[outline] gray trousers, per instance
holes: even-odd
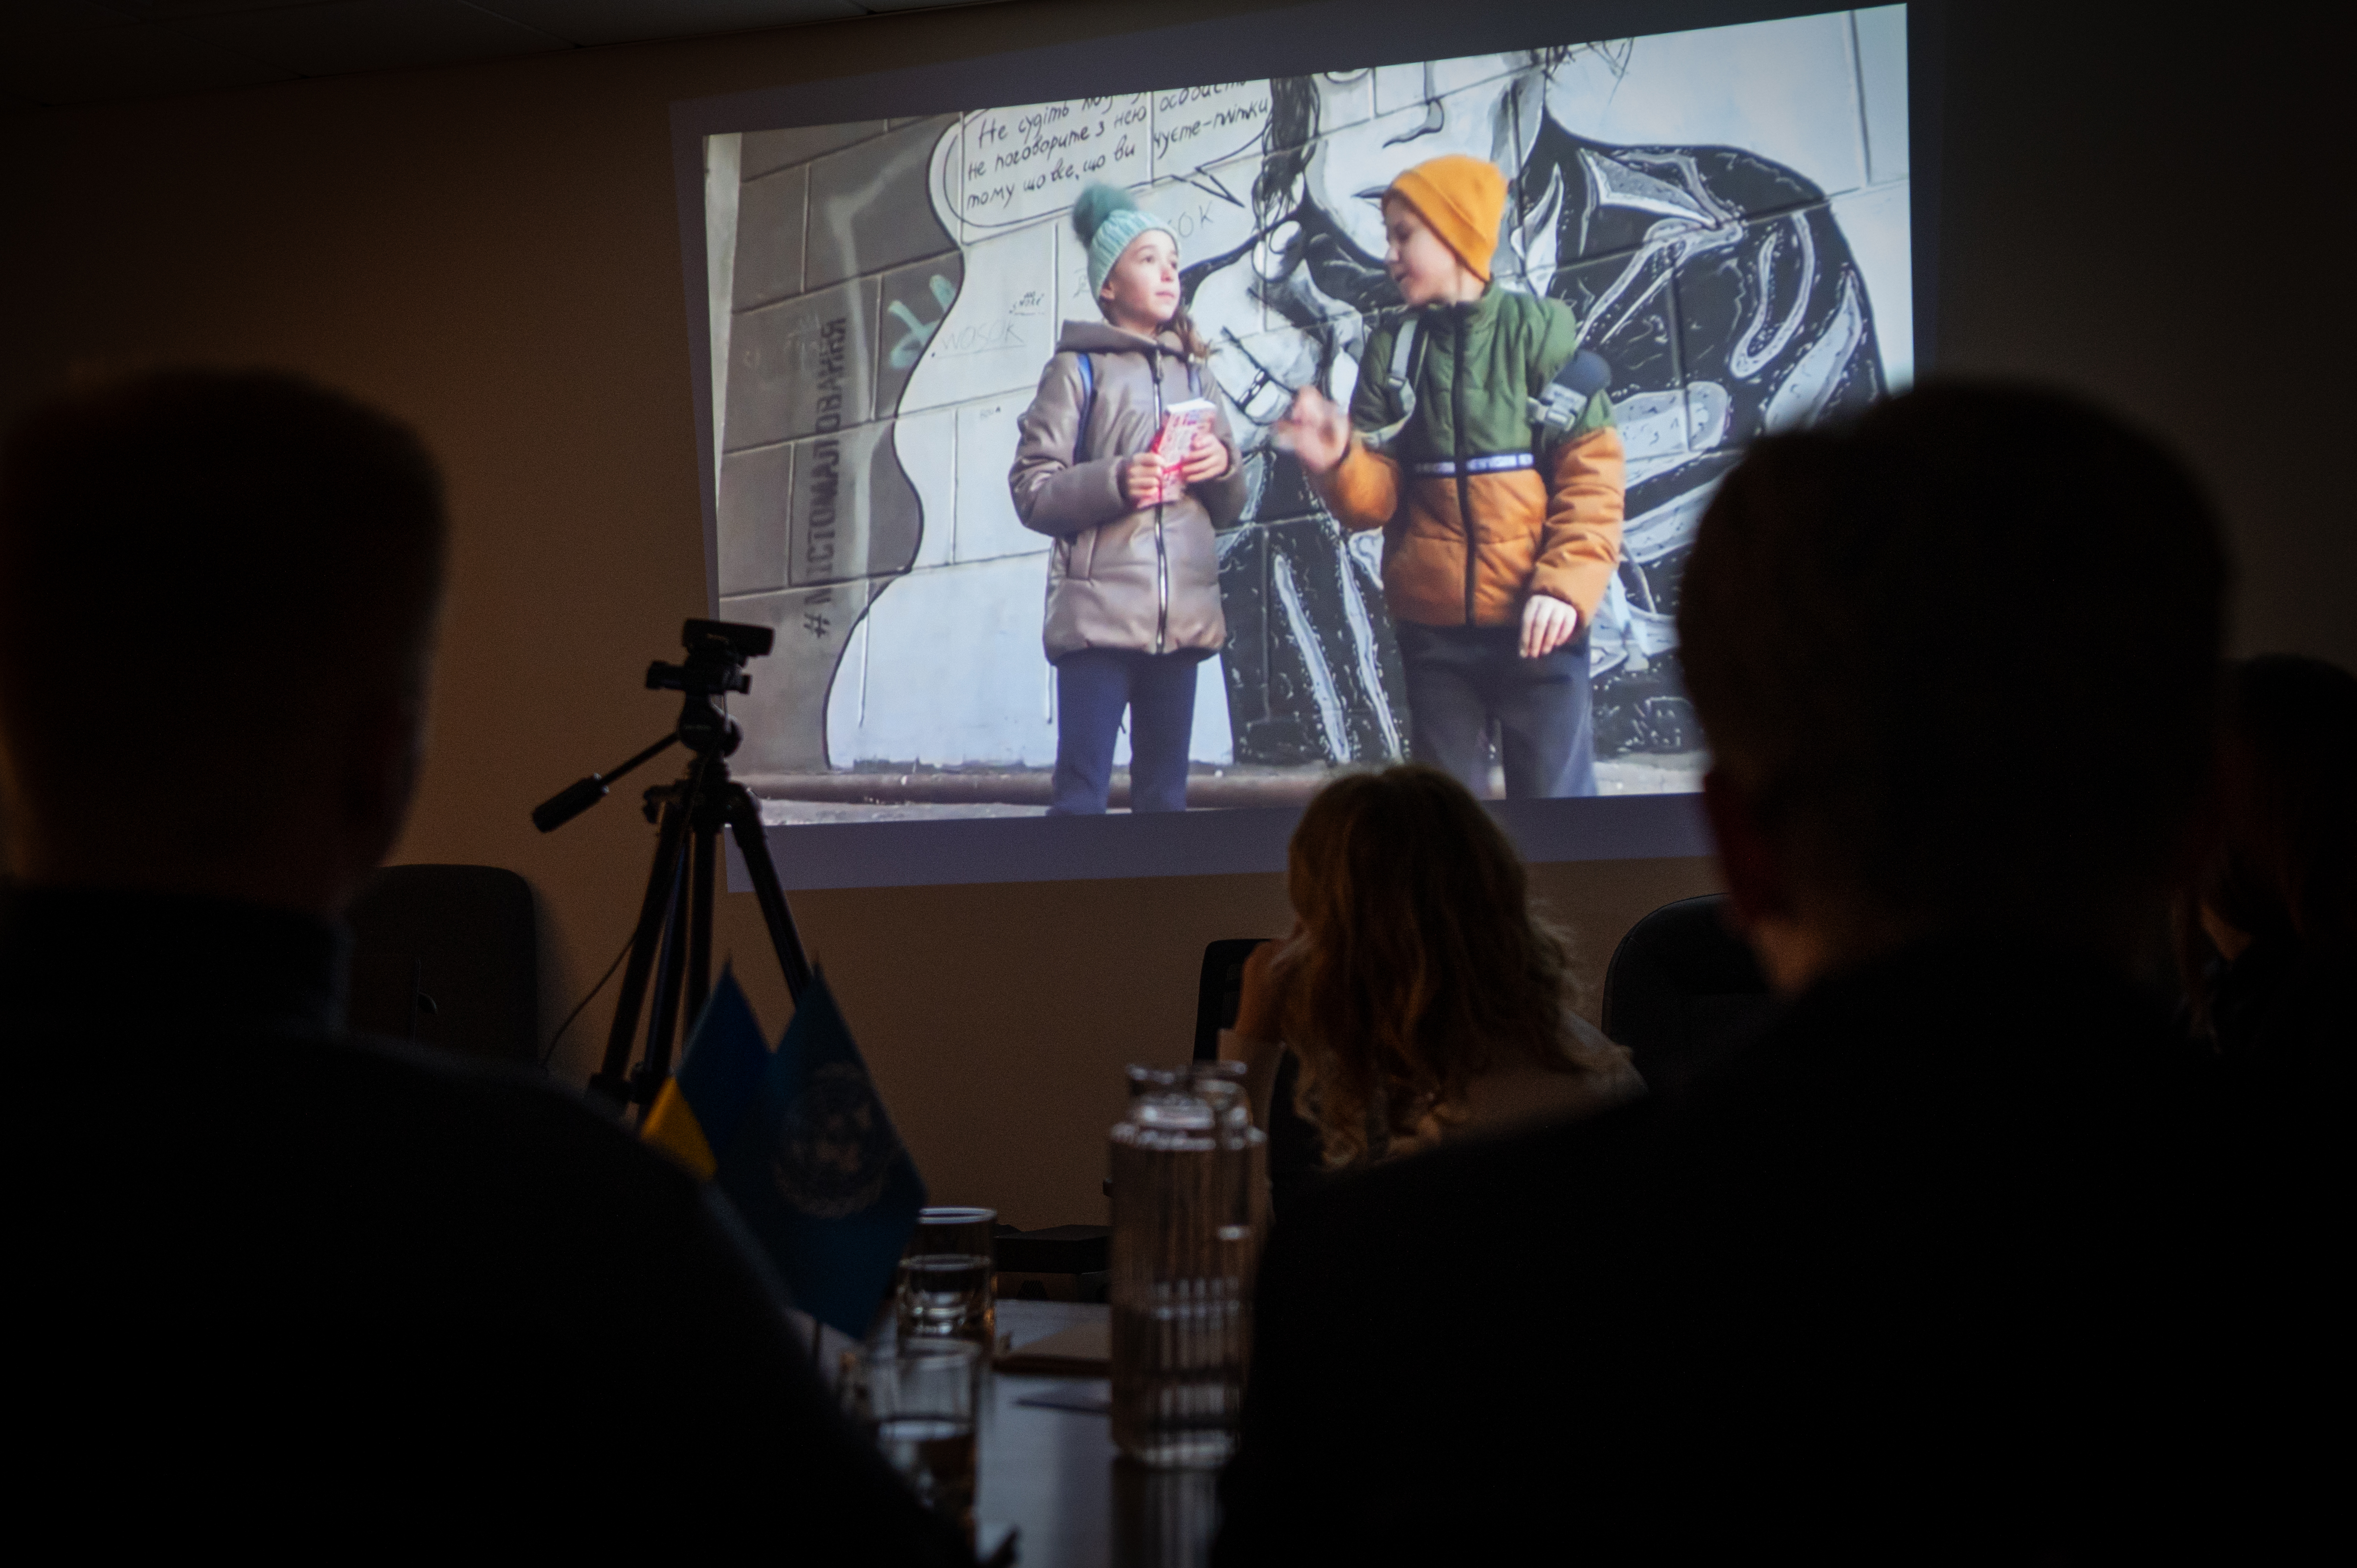
[[[1445,770],[1480,794],[1485,782],[1488,726],[1497,722],[1507,797],[1518,800],[1595,795],[1597,791],[1587,631],[1568,644],[1537,660],[1519,656],[1520,624],[1501,627],[1427,627],[1401,622],[1394,624],[1405,673],[1413,758]]]

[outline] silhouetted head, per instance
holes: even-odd
[[[279,372],[177,370],[79,391],[33,411],[11,430],[0,459],[0,782],[14,873],[31,881],[162,886],[332,908],[388,846],[407,808],[443,575],[446,532],[441,481],[432,459],[408,428],[347,396]]]
[[[2185,467],[2154,441],[2083,402],[2041,390],[1961,384],[1928,387],[1884,403],[1850,424],[1762,439],[1728,477],[1706,514],[1684,578],[1678,618],[1686,682],[1715,757],[1712,810],[1737,901],[1756,916],[1781,897],[1856,950],[1910,930],[1979,921],[1998,931],[2118,948],[2181,868],[2204,774],[2228,572],[2215,515]]]

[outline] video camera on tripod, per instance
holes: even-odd
[[[772,650],[775,634],[766,627],[690,618],[683,628],[683,661],[650,663],[646,689],[683,693],[683,711],[673,731],[605,773],[588,775],[534,809],[532,821],[544,832],[554,831],[606,796],[611,782],[678,742],[695,755],[680,780],[644,791],[644,814],[659,827],[657,845],[603,1062],[588,1088],[618,1110],[651,1106],[669,1073],[672,1047],[683,1016],[691,1026],[709,993],[711,927],[718,834],[724,825],[734,832],[790,993],[798,1002],[812,972],[770,857],[755,798],[729,777],[726,760],[741,744],[742,729],[723,706],[726,694],[752,690],[744,664]],[[645,1055],[634,1071],[630,1067],[642,1005],[649,1015]]]

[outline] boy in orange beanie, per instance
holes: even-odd
[[[1405,672],[1413,755],[1479,788],[1490,724],[1497,723],[1508,797],[1521,799],[1596,793],[1587,631],[1619,563],[1625,467],[1599,358],[1579,349],[1580,324],[1560,301],[1492,287],[1491,266],[1507,192],[1505,177],[1489,162],[1453,154],[1405,170],[1385,192],[1386,267],[1408,312],[1368,338],[1349,415],[1314,386],[1303,388],[1279,427],[1332,514],[1348,529],[1384,529],[1384,589]]]

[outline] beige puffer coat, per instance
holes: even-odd
[[[1209,654],[1225,643],[1213,532],[1239,517],[1246,493],[1224,402],[1208,370],[1197,370],[1195,391],[1176,334],[1149,338],[1099,322],[1067,322],[1032,403],[1020,420],[1018,452],[1009,478],[1015,509],[1025,526],[1056,540],[1049,564],[1044,642],[1049,660],[1083,649]],[[1130,508],[1120,484],[1120,465],[1150,446],[1166,407],[1198,395],[1215,402],[1214,432],[1228,450],[1229,465],[1222,478],[1196,485],[1177,500],[1138,511]],[[1078,357],[1090,355],[1095,388],[1086,441],[1076,440],[1083,394]]]

